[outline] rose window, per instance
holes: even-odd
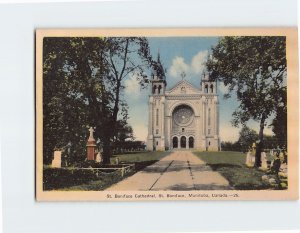
[[[190,124],[193,118],[193,111],[189,106],[183,105],[184,106],[180,106],[175,109],[173,115],[174,120],[176,123],[177,124],[181,126]]]

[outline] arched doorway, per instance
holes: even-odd
[[[194,138],[193,137],[189,137],[189,148],[194,148]]]
[[[173,137],[173,148],[178,148],[178,138],[177,137]]]
[[[186,137],[184,136],[182,136],[180,140],[180,147],[182,148],[186,148]]]

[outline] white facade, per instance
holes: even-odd
[[[153,76],[152,83],[152,90],[149,99],[149,121],[148,126],[147,149],[151,151],[156,150],[181,149],[192,149],[212,151],[217,151],[220,149],[219,126],[219,120],[218,99],[216,82],[209,81],[208,75],[204,73],[202,79],[199,89],[185,80],[179,81],[171,90],[166,90],[166,82],[164,78]]]

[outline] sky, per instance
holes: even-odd
[[[171,89],[175,84],[181,80],[180,74],[183,72],[187,73],[185,79],[197,88],[200,88],[201,75],[204,68],[205,68],[204,64],[211,49],[218,41],[218,37],[154,37],[148,38],[152,56],[156,58],[159,51],[161,61],[166,70],[167,90]],[[125,81],[124,97],[129,106],[129,123],[132,127],[136,140],[146,141],[148,128],[148,100],[150,92],[150,88],[146,89],[141,89],[140,85],[133,75],[130,75]],[[222,83],[218,82],[219,108],[219,114],[220,124],[219,128],[221,141],[229,141],[234,142],[238,139],[240,128],[233,127],[231,124],[232,114],[239,105],[235,95],[228,99],[224,99],[223,96],[226,92],[227,88]],[[258,132],[259,126],[257,122],[250,121],[246,124]],[[271,128],[266,127],[263,133],[271,135],[272,131]]]

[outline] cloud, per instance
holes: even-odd
[[[132,97],[137,98],[141,95],[141,88],[136,74],[130,74],[128,78],[124,81],[125,89],[125,94]]]
[[[183,57],[177,56],[172,60],[172,64],[169,70],[170,70],[170,76],[175,77],[180,77],[180,75],[184,72],[187,76],[200,74],[204,69],[205,67],[205,63],[207,58],[208,52],[206,49],[205,51],[201,51],[196,54],[192,59],[190,64],[186,63]]]
[[[228,86],[225,86],[223,82],[219,82],[218,84],[218,88],[221,93],[224,94],[228,93]]]
[[[184,59],[185,58],[176,56],[172,61],[172,64],[170,68],[170,75],[174,77],[179,77],[182,72],[183,72],[187,73],[189,70],[189,65],[185,63]]]
[[[191,67],[193,71],[195,74],[199,74],[203,71],[205,67],[205,63],[207,59],[208,53],[208,52],[206,49],[205,51],[201,51],[192,58]]]

